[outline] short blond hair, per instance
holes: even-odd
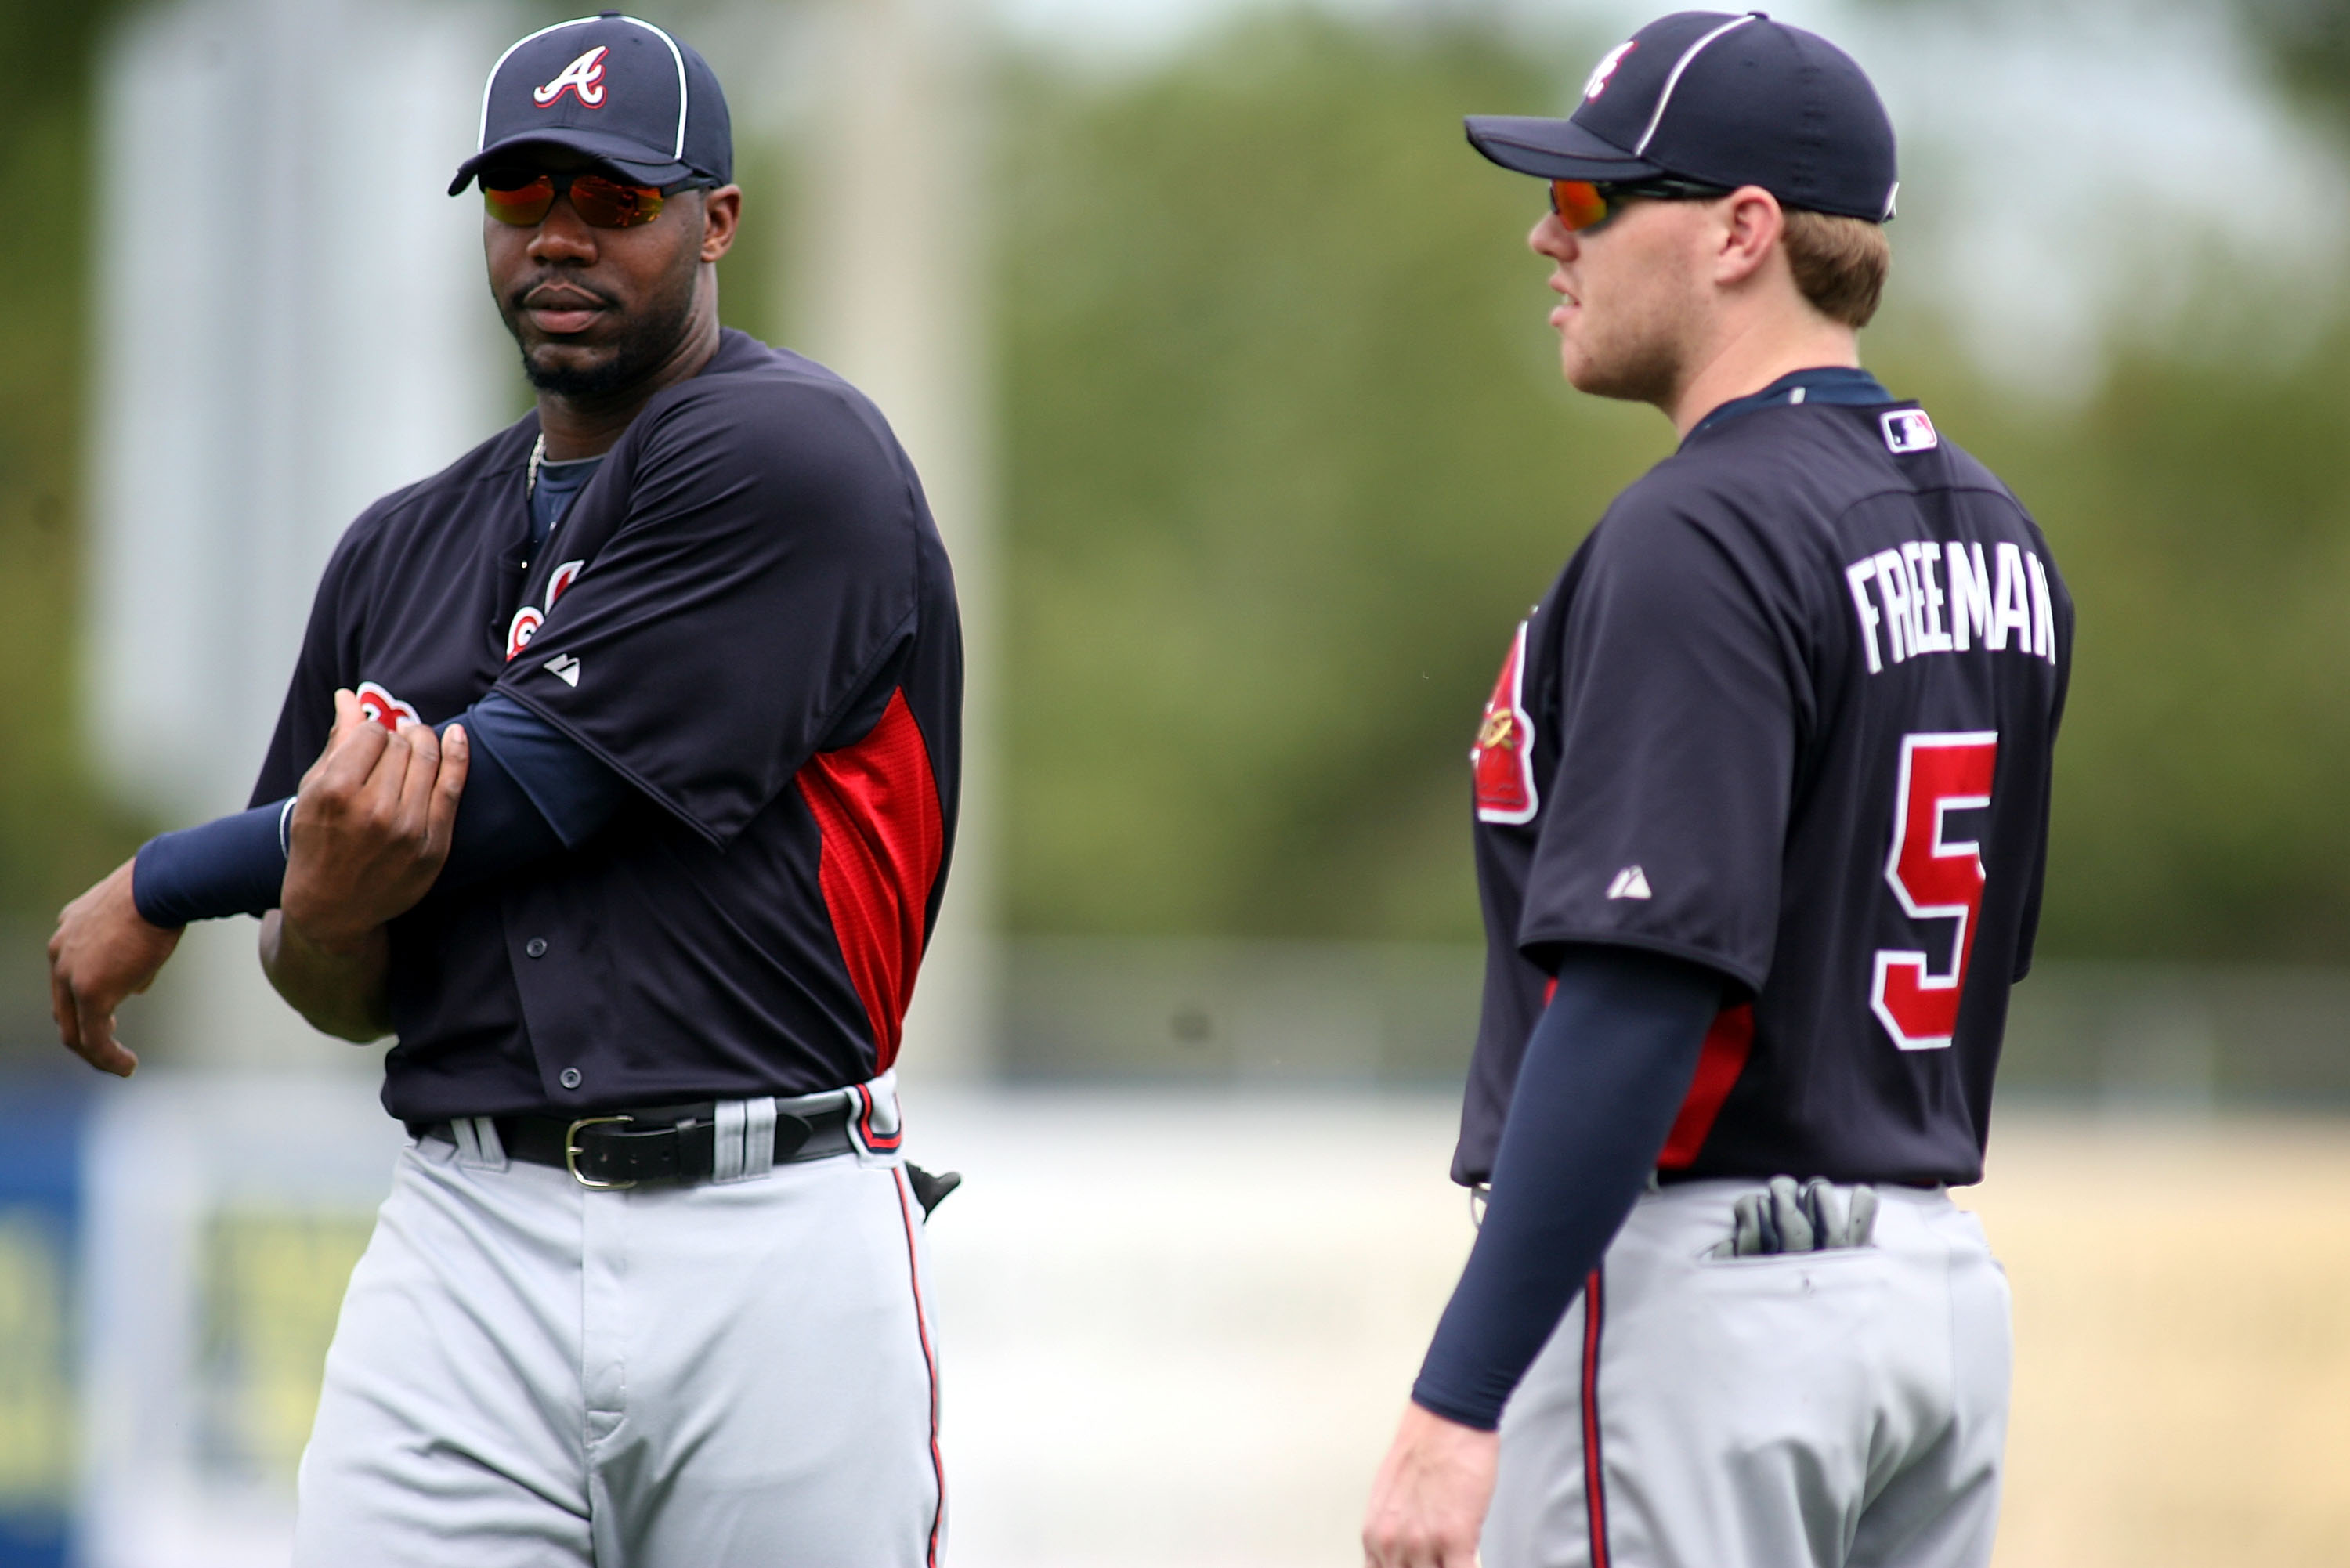
[[[1795,284],[1807,301],[1826,317],[1857,329],[1866,327],[1877,309],[1890,266],[1890,249],[1882,224],[1864,219],[1792,208],[1783,211],[1783,242]]]

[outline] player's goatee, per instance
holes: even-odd
[[[576,280],[540,278],[513,291],[501,303],[501,315],[520,348],[524,373],[535,389],[567,397],[590,400],[617,393],[647,379],[671,356],[689,329],[693,306],[693,271],[688,267],[662,295],[630,313],[605,296],[605,308],[619,325],[619,332],[604,344],[591,346],[525,337],[521,317],[532,293],[550,282],[562,281],[569,289],[585,291]],[[565,349],[586,349],[594,357],[581,362]]]

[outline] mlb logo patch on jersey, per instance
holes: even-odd
[[[1880,415],[1880,425],[1888,451],[1897,455],[1906,455],[1935,449],[1939,446],[1939,436],[1929,418],[1922,409],[1892,410]]]

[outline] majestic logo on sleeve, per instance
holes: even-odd
[[[1583,97],[1586,101],[1595,100],[1601,95],[1626,57],[1637,48],[1637,41],[1627,41],[1611,50],[1596,65],[1585,84]]]
[[[1539,803],[1533,771],[1534,728],[1523,707],[1523,670],[1528,623],[1520,622],[1483,714],[1471,754],[1479,821],[1521,825],[1534,818]]]
[[[1612,879],[1606,895],[1609,900],[1627,899],[1648,900],[1654,896],[1642,867],[1636,864],[1620,869]]]
[[[526,605],[518,608],[510,623],[505,657],[509,662],[526,647],[542,625],[558,597],[576,579],[586,564],[582,559],[560,564],[550,576],[545,609]]]
[[[605,99],[603,57],[608,52],[606,46],[597,46],[576,58],[550,81],[534,89],[534,101],[541,107],[553,107],[566,91],[572,92],[581,104],[590,108],[599,107]]]
[[[362,717],[395,732],[401,720],[421,722],[416,710],[397,699],[382,687],[371,681],[362,681],[357,690]]]

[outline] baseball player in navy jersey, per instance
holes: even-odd
[[[954,584],[914,472],[873,405],[825,369],[718,327],[714,268],[737,230],[728,109],[707,63],[656,26],[609,13],[533,33],[492,68],[478,145],[450,190],[480,187],[490,285],[537,393],[536,410],[438,474],[378,502],[348,529],[327,566],[251,811],[158,839],[65,911],[50,948],[54,1007],[66,1044],[103,1070],[130,1072],[112,1009],[154,977],[187,920],[265,910],[262,961],[277,990],[319,1028],[357,1040],[393,1033],[382,1101],[414,1136],[345,1301],[300,1476],[296,1562],[305,1565],[787,1563],[856,1568],[935,1563],[944,1514],[922,1219],[949,1184],[905,1164],[892,1074],[902,1018],[942,890],[957,804],[962,670]]]
[[[1978,1179],[2010,987],[2027,969],[2043,877],[2052,757],[2072,650],[2073,610],[2039,528],[1996,478],[1858,367],[1857,340],[1885,283],[1896,176],[1894,133],[1866,76],[1830,43],[1759,14],[1677,13],[1604,57],[1570,119],[1471,118],[1469,139],[1492,161],[1547,182],[1550,206],[1529,242],[1549,262],[1565,377],[1581,391],[1653,403],[1674,422],[1680,446],[1617,499],[1513,635],[1472,751],[1477,856],[1490,957],[1454,1179],[1491,1189],[1481,1231],[1374,1487],[1363,1542],[1375,1567],[1629,1568],[1982,1564],[1996,1524],[2009,1373],[2008,1292],[1979,1228],[1943,1191]]]

